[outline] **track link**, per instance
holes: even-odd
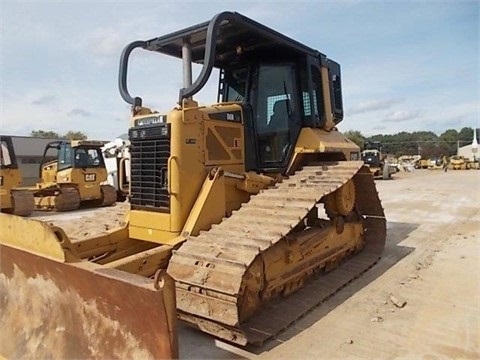
[[[12,192],[13,204],[13,208],[12,212],[14,215],[25,216],[29,216],[33,212],[35,208],[34,198],[32,192],[24,190],[13,190]]]
[[[80,195],[77,189],[73,187],[62,186],[58,188],[57,187],[44,189],[38,191],[34,194],[35,200],[35,205],[37,209],[42,210],[52,210],[60,212],[69,211],[74,210],[79,208],[81,199],[80,200]]]
[[[117,199],[117,192],[115,188],[113,186],[109,185],[101,185],[102,201],[101,206],[109,206],[115,203]]]
[[[169,274],[177,281],[177,306],[180,318],[208,333],[242,345],[249,343],[260,344],[274,336],[372,266],[378,259],[383,251],[386,233],[386,222],[370,170],[358,161],[325,163],[306,167],[281,183],[254,196],[237,211],[217,225],[195,237],[191,237],[173,254],[168,267]],[[357,190],[355,209],[361,216],[365,246],[362,252],[327,274],[303,285],[302,279],[299,275],[299,290],[284,299],[269,299],[283,292],[286,282],[280,282],[277,289],[273,286],[267,297],[258,304],[257,312],[253,316],[242,314],[245,303],[252,300],[245,294],[250,291],[246,284],[258,283],[257,288],[264,290],[268,284],[277,283],[278,279],[269,279],[265,268],[271,265],[262,262],[274,252],[292,246],[292,257],[298,256],[300,250],[293,247],[299,234],[308,235],[308,229],[300,233],[292,230],[302,227],[309,212],[321,202],[323,197],[335,191],[353,178]],[[313,275],[320,269],[326,269],[329,261],[337,263],[339,259],[346,257],[358,249],[354,247],[338,249],[334,256],[326,255],[320,259],[310,259],[310,263],[299,263],[300,269],[295,269],[301,275]],[[313,240],[304,242],[310,246],[316,246],[327,238],[332,224],[325,220],[328,225],[314,233]],[[308,247],[303,252],[308,253]]]
[[[70,211],[79,208],[81,199],[78,190],[72,187],[62,187],[59,193],[56,197],[55,202],[55,210],[61,212],[66,211]]]

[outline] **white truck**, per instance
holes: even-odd
[[[127,198],[129,193],[130,173],[131,168],[129,146],[130,148],[130,141],[119,138],[105,144],[102,148],[105,164],[107,171],[107,182],[117,190],[117,198],[119,201],[123,201]]]

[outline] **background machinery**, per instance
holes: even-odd
[[[415,167],[418,169],[428,169],[428,168],[430,161],[429,159],[420,159],[415,163]]]
[[[435,158],[430,158],[429,161],[428,166],[428,170],[443,170],[446,168],[448,168],[448,158],[445,156],[441,157]]]
[[[449,169],[456,170],[466,170],[470,168],[467,166],[468,162],[469,161],[462,156],[456,155],[452,155],[454,156],[450,156],[448,165]]]
[[[36,207],[40,209],[66,211],[77,209],[81,203],[93,206],[108,206],[116,202],[117,196],[116,190],[111,185],[105,184],[107,180],[107,173],[101,148],[105,142],[97,141],[81,140],[65,141],[61,140],[50,142],[45,148],[39,174],[41,182],[37,183],[34,193]],[[46,155],[51,148],[57,151],[57,160],[45,162]]]
[[[64,252],[72,250],[74,262],[57,265],[72,267],[80,260],[93,266],[99,279],[115,269],[128,274],[122,278],[131,285],[128,291],[135,292],[143,280],[142,289],[158,289],[165,304],[176,298],[177,315],[189,324],[215,336],[237,344],[263,343],[372,266],[382,254],[386,235],[386,221],[370,170],[360,160],[360,149],[336,129],[343,116],[340,66],[321,53],[237,13],[225,12],[202,24],[146,41],[135,41],[124,49],[120,60],[119,83],[121,96],[133,107],[129,133],[131,162],[130,208],[128,226],[110,234],[68,245],[67,237],[57,242]],[[184,86],[180,91],[177,106],[166,114],[143,107],[141,98],[130,96],[127,86],[128,59],[135,48],[182,58]],[[136,304],[144,311],[131,314],[132,318],[144,313],[157,338],[137,339],[144,347],[166,345],[163,353],[174,348],[174,327],[171,309],[132,293],[114,303],[122,308],[126,300]],[[218,102],[201,107],[192,97],[204,87],[214,68],[219,70]],[[31,251],[28,243],[14,244],[22,251],[9,257],[9,263]],[[192,82],[192,63],[199,63],[202,67],[197,79]],[[167,280],[170,276],[175,280],[175,295]],[[2,217],[7,224],[19,221],[14,217]],[[20,231],[27,231],[24,220],[16,225]],[[79,279],[70,279],[71,286],[85,282]],[[58,281],[53,272],[48,273],[53,282]],[[84,299],[86,294],[77,288],[76,292]],[[99,298],[104,292],[101,287],[95,294]],[[165,318],[168,329],[159,327]],[[124,316],[121,323],[130,321]]]
[[[129,149],[130,145],[130,141],[119,138],[107,143],[102,147],[102,152],[107,172],[107,182],[117,190],[117,201],[123,201],[127,198],[129,193],[130,173],[130,154]]]
[[[381,143],[378,141],[368,141],[368,140],[364,142],[364,149],[361,154],[362,159],[366,165],[368,165],[373,174],[374,177],[377,178],[389,179],[392,174],[396,172],[395,168],[389,165],[390,164],[386,161],[387,157],[385,153],[383,153]]]
[[[17,164],[16,158],[11,137],[5,136],[0,136],[0,206],[1,212],[9,213],[22,216],[28,216],[34,211],[34,200],[31,192],[19,188],[22,181],[22,176]]]

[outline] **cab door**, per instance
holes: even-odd
[[[295,80],[295,64],[263,64],[258,67],[258,71],[254,79],[250,97],[253,109],[253,119],[257,156],[257,170],[279,169],[286,166],[301,128],[298,99]]]

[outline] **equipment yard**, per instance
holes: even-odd
[[[387,219],[387,240],[384,255],[375,266],[341,290],[262,347],[239,348],[217,340],[206,334],[183,325],[179,325],[180,358],[203,359],[247,358],[300,358],[304,359],[333,358],[363,358],[367,359],[418,358],[432,359],[443,358],[480,359],[480,271],[479,260],[480,238],[480,171],[440,171],[418,170],[413,172],[396,173],[393,180],[377,180],[376,184]],[[128,203],[117,203],[114,207],[82,210],[63,214],[34,212],[32,218],[53,223],[63,228],[72,240],[85,238],[116,227],[123,221],[123,215],[128,209]]]

